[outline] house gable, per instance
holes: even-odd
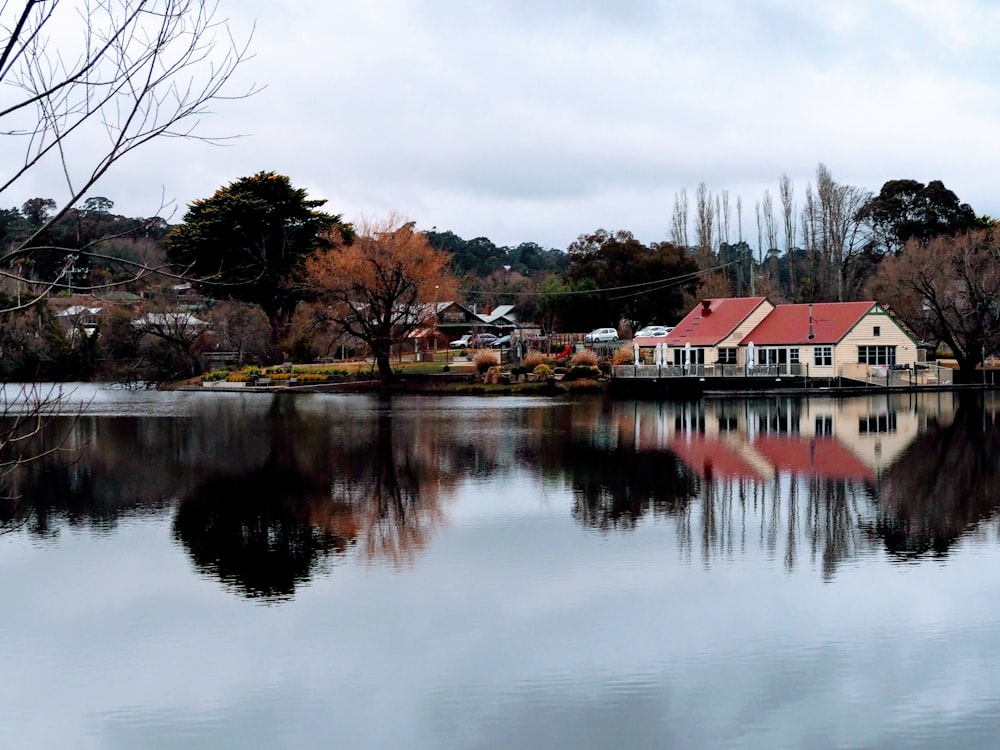
[[[717,298],[703,300],[680,321],[665,339],[669,347],[683,347],[689,343],[694,347],[714,347],[733,335],[754,313],[765,314],[774,306],[764,297],[751,298]]]

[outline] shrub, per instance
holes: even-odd
[[[540,364],[550,365],[550,358],[537,351],[529,351],[524,358],[524,366],[530,371],[532,371]]]
[[[553,378],[555,373],[552,367],[544,363],[540,363],[533,368],[533,372],[536,376],[545,378],[545,379],[549,380]]]
[[[583,350],[574,354],[570,361],[571,367],[582,366],[596,366],[599,362],[599,356],[592,350]]]
[[[632,346],[623,346],[616,349],[611,356],[611,364],[616,365],[629,365],[634,363],[634,350]]]
[[[248,382],[250,378],[249,375],[241,371],[235,372],[230,372],[225,380],[228,382]]]
[[[297,383],[306,383],[327,382],[329,378],[328,375],[317,372],[306,372],[301,374],[296,374],[296,379]]]
[[[491,352],[482,352],[477,354],[474,360],[474,364],[478,373],[484,374],[492,367],[498,366],[500,364],[498,355]]]
[[[223,369],[221,370],[216,370],[203,375],[202,378],[202,382],[226,381],[232,371],[228,369]]]

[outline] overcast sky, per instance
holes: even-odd
[[[176,140],[156,142],[130,155],[91,193],[115,200],[117,212],[138,216],[155,215],[162,196],[174,202],[178,222],[187,204],[240,177],[265,169],[280,172],[350,220],[397,210],[424,228],[451,230],[466,238],[485,236],[500,245],[531,241],[558,248],[597,228],[630,230],[644,242],[668,239],[673,197],[686,187],[691,200],[701,181],[713,192],[743,196],[743,235],[756,244],[754,205],[769,187],[777,205],[777,183],[783,172],[793,179],[799,203],[822,161],[837,181],[877,191],[887,179],[941,180],[979,213],[1000,216],[994,174],[1000,161],[1000,44],[1000,6],[986,0],[841,0],[833,4],[776,0],[480,0],[334,0],[330,2],[221,0],[220,9],[240,37],[256,22],[251,59],[234,82],[234,92],[251,81],[267,87],[247,101],[218,102],[199,130],[206,135],[247,134],[224,148]],[[47,185],[26,183],[4,194],[6,206],[55,192]]]

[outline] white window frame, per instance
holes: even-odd
[[[815,346],[813,351],[814,359],[813,365],[817,367],[833,367],[833,346]]]

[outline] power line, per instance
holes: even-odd
[[[743,262],[742,260],[735,260],[720,265],[683,275],[622,286],[582,290],[554,291],[508,291],[464,289],[457,290],[458,292],[471,295],[488,293],[499,294],[506,296],[531,297],[537,297],[545,295],[556,296],[590,295],[631,290],[636,290],[622,296],[610,298],[615,300],[624,299],[651,291],[655,291],[684,283],[690,280],[728,267]]]

